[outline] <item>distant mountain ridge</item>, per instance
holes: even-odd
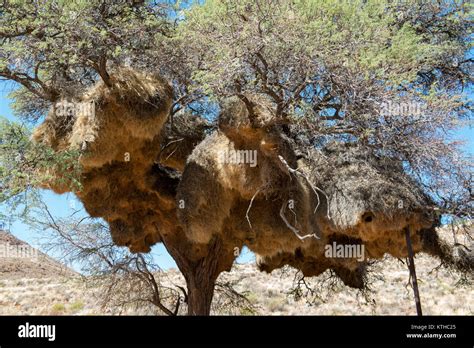
[[[68,276],[72,276],[77,274],[76,272],[33,247],[27,243],[17,238],[9,232],[0,229],[0,279],[25,278],[61,277]]]

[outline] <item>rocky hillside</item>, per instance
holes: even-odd
[[[43,278],[69,277],[75,274],[72,270],[31,246],[27,243],[18,239],[12,234],[8,232],[0,230],[0,280],[34,279]]]

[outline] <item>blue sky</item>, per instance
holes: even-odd
[[[75,195],[70,193],[59,195],[51,191],[43,190],[42,192],[43,198],[49,209],[53,213],[55,217],[66,217],[79,208],[86,214],[80,201],[76,199]],[[4,224],[4,228],[8,230],[17,237],[27,242],[33,246],[41,249],[40,244],[40,234],[32,229],[28,226],[19,221],[0,221]],[[0,117],[4,117],[10,120],[20,122],[20,120],[13,115],[10,106],[11,100],[7,97],[13,86],[10,82],[0,81]],[[156,262],[161,268],[166,269],[177,266],[174,261],[161,243],[156,245],[152,249],[152,253]],[[254,254],[244,247],[240,256],[237,260],[238,263],[252,262],[255,258]],[[5,210],[2,212],[6,213],[5,208],[0,205],[0,209]],[[79,266],[72,266],[75,268],[79,271]],[[55,256],[53,252],[51,256]]]

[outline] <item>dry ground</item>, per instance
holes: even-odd
[[[338,285],[333,291],[328,291],[325,286],[312,297],[311,304],[304,298],[298,301],[289,293],[293,286],[294,272],[290,270],[279,270],[269,274],[259,272],[253,264],[235,265],[232,272],[222,274],[219,281],[236,281],[238,291],[247,291],[247,297],[255,307],[255,314],[276,315],[415,315],[412,289],[407,285],[409,277],[407,267],[400,261],[388,256],[376,266],[379,276],[373,282],[369,302],[359,291]],[[64,274],[64,270],[40,273],[34,266],[28,266],[36,272],[24,274],[6,271],[0,267],[0,315],[35,315],[70,314],[74,315],[127,314],[158,314],[153,307],[133,308],[102,308],[100,299],[104,291],[99,287],[87,286],[83,279],[71,273]],[[424,315],[474,315],[474,290],[472,280],[442,268],[432,272],[439,262],[430,256],[419,254],[416,258],[416,266]],[[184,285],[183,279],[175,269],[165,271],[163,283],[168,285],[177,284]],[[320,284],[328,274],[324,274],[312,281]],[[242,310],[236,314],[253,314],[247,310]],[[217,311],[213,314],[227,314]]]

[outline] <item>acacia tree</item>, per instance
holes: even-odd
[[[231,268],[237,251],[245,245],[258,255],[260,269],[270,271],[288,264],[312,277],[330,269],[349,286],[365,288],[368,262],[348,257],[340,259],[325,257],[325,246],[333,244],[365,245],[366,258],[377,259],[386,253],[406,258],[411,240],[414,252],[424,251],[437,256],[446,264],[470,271],[473,264],[453,255],[451,247],[440,241],[435,230],[443,213],[470,219],[472,211],[472,162],[463,154],[451,134],[471,118],[470,100],[464,93],[472,84],[472,59],[470,55],[470,5],[463,2],[375,1],[211,1],[182,10],[160,2],[120,2],[4,1],[0,19],[0,76],[21,86],[12,93],[17,113],[28,120],[43,121],[33,134],[34,143],[51,148],[56,154],[77,153],[64,168],[47,168],[49,176],[39,184],[60,193],[74,191],[91,216],[105,218],[115,244],[128,246],[132,252],[148,252],[151,245],[162,241],[188,282],[188,314],[209,314],[217,275]],[[70,112],[59,112],[65,103],[95,105],[92,113],[76,107]],[[76,188],[65,178],[78,163],[81,168]],[[46,169],[33,166],[32,172],[43,176]],[[249,160],[249,154],[255,154],[256,162]]]

